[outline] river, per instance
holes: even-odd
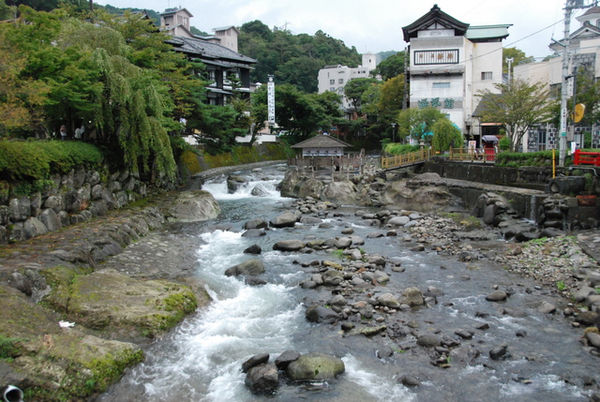
[[[268,230],[266,236],[255,238],[242,237],[244,222],[256,218],[269,219],[289,209],[294,200],[281,197],[275,188],[283,174],[281,167],[241,173],[251,180],[234,194],[228,194],[224,176],[203,185],[219,202],[223,211],[217,220],[186,228],[188,237],[191,230],[197,241],[196,275],[204,282],[213,300],[210,306],[186,318],[179,327],[147,348],[144,362],[126,373],[122,380],[97,400],[102,401],[255,401],[266,400],[289,401],[454,401],[507,400],[581,401],[589,399],[591,383],[600,382],[598,359],[587,352],[578,341],[582,331],[574,329],[559,315],[541,314],[536,308],[542,300],[558,303],[549,292],[529,280],[492,265],[481,264],[478,269],[433,251],[413,252],[410,245],[400,237],[366,238],[375,229],[354,214],[355,207],[343,207],[323,218],[332,228],[320,228],[316,225],[298,225],[294,228]],[[397,313],[385,319],[389,327],[395,326],[408,329],[406,337],[395,339],[385,336],[344,336],[339,325],[308,323],[304,316],[306,304],[316,301],[326,302],[331,293],[327,289],[305,290],[297,286],[311,271],[297,263],[338,258],[330,252],[323,251],[307,254],[272,251],[273,243],[283,239],[333,238],[345,227],[352,227],[355,234],[365,239],[364,251],[400,260],[405,272],[387,271],[391,281],[376,292],[399,294],[410,285],[423,289],[432,286],[443,291],[434,305]],[[274,357],[289,348],[301,353],[320,352],[333,354],[343,358],[347,371],[334,381],[300,385],[283,382],[275,395],[267,397],[252,395],[245,386],[241,364],[255,353],[268,352]],[[449,367],[442,368],[431,365],[431,351],[415,344],[410,329],[457,337],[453,332],[461,328],[473,331],[473,339],[463,341],[456,354],[456,360],[448,359]],[[256,243],[264,250],[260,257],[265,263],[267,285],[250,287],[241,279],[223,276],[226,269],[249,258],[242,250]],[[492,285],[514,290],[514,294],[503,304],[487,302],[484,297],[492,291]],[[491,360],[488,351],[502,344],[507,344],[511,355],[503,360]],[[402,374],[417,377],[421,385],[414,388],[405,387],[397,380]],[[253,197],[249,191],[259,182],[268,190],[268,196]],[[459,357],[480,350],[481,355],[468,364],[460,361]],[[377,358],[382,350],[394,351],[392,356]],[[488,324],[489,328],[480,330],[481,324]]]

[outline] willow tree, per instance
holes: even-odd
[[[153,177],[164,174],[171,179],[175,177],[176,166],[171,149],[167,130],[173,120],[168,117],[173,107],[173,103],[166,86],[155,71],[137,66],[130,61],[129,57],[132,51],[119,31],[105,25],[95,25],[82,21],[71,19],[63,25],[58,45],[64,49],[76,48],[83,54],[90,54],[90,63],[98,82],[102,87],[94,100],[91,120],[97,132],[97,141],[105,144],[120,155],[124,167],[148,177]]]

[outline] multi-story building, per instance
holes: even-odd
[[[362,54],[362,62],[360,66],[354,68],[340,65],[328,65],[318,71],[318,93],[322,93],[329,91],[339,94],[342,98],[342,107],[347,112],[351,111],[352,106],[344,95],[344,86],[351,80],[357,78],[369,78],[371,72],[377,67],[377,59],[375,54]]]
[[[184,8],[166,9],[161,15],[161,28],[171,34],[173,38],[168,41],[173,47],[175,51],[181,52],[191,59],[202,62],[206,66],[205,77],[209,83],[207,87],[209,104],[224,105],[234,93],[251,93],[250,72],[256,62],[256,60],[238,53],[237,39],[239,32],[235,27],[231,26],[220,28],[215,28],[215,36],[196,36],[190,32],[190,19],[194,16]]]
[[[482,134],[481,124],[472,115],[480,101],[479,93],[485,90],[497,92],[495,85],[502,82],[502,40],[508,36],[508,28],[512,24],[506,24],[479,26],[471,26],[452,17],[442,11],[438,6],[434,5],[429,12],[411,24],[403,27],[404,40],[409,43],[409,53],[410,57],[409,70],[410,93],[409,100],[411,108],[435,107],[441,110],[454,123],[460,128],[467,138],[479,141]]]
[[[576,19],[581,23],[580,27],[569,35],[569,50],[570,56],[569,73],[583,68],[596,80],[600,79],[600,7],[591,7]],[[514,66],[514,77],[531,83],[545,83],[553,96],[559,96],[562,83],[562,55],[565,43],[565,39],[554,41],[548,47],[555,52],[554,57],[549,57],[542,61]],[[523,139],[523,151],[535,151],[556,148],[559,140],[557,127],[551,124],[543,124],[530,129]],[[585,132],[591,133],[593,147],[600,147],[600,125],[586,126],[579,124],[569,126],[567,140],[573,142],[579,147],[583,146],[583,137]],[[572,95],[573,81],[571,77],[569,81],[569,90]],[[572,77],[578,77],[574,73]]]

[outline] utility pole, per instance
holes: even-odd
[[[560,112],[559,146],[559,166],[564,168],[567,144],[567,103],[568,93],[567,82],[570,77],[569,72],[569,56],[570,34],[570,22],[573,9],[582,9],[592,7],[598,2],[593,0],[588,6],[584,5],[585,0],[565,0],[564,36],[562,63],[561,107]]]
[[[512,83],[511,76],[511,71],[512,63],[514,62],[514,58],[510,57],[511,58],[506,58],[506,60],[508,67],[508,86],[510,87]]]

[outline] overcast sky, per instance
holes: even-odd
[[[293,34],[304,33],[314,34],[319,29],[335,38],[343,40],[348,47],[355,46],[360,53],[405,49],[402,27],[411,23],[429,11],[435,2],[399,0],[239,0],[94,0],[99,4],[110,4],[116,7],[128,7],[153,10],[161,12],[166,8],[180,6],[186,8],[194,15],[190,24],[211,34],[212,28],[230,25],[240,26],[244,23],[258,19],[270,27],[287,27]],[[504,40],[504,47],[517,47],[525,51],[528,56],[542,57],[551,54],[547,46],[552,38],[559,39],[563,36],[564,0],[436,0],[439,7],[446,13],[463,22],[473,25],[502,24],[514,24],[509,29],[510,36]],[[573,17],[570,31],[577,29],[580,25]],[[578,10],[575,15],[584,13]]]

